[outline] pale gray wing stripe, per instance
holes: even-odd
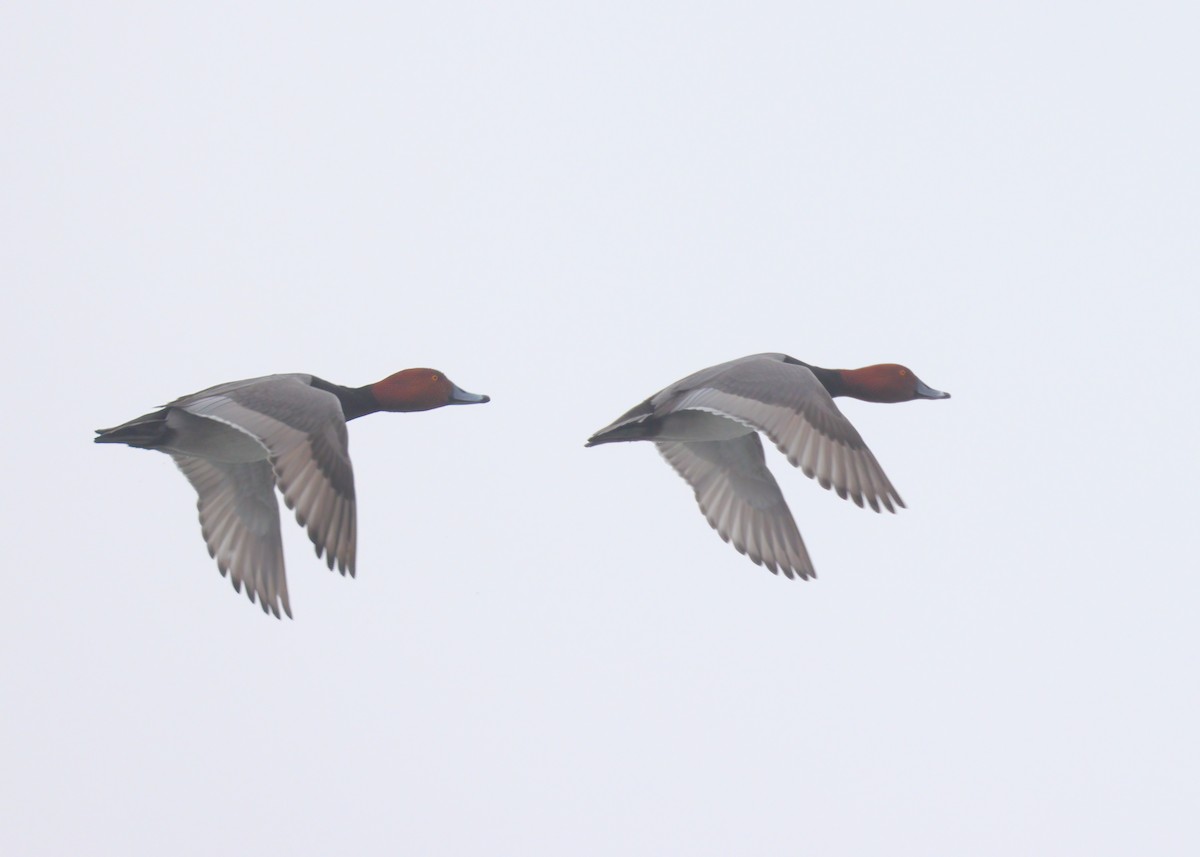
[[[822,430],[809,419],[806,413],[789,406],[770,404],[712,388],[700,388],[683,395],[671,408],[675,411],[689,409],[708,411],[749,424],[765,433],[790,462],[827,489],[833,488],[842,497],[854,496],[861,507],[863,498],[877,511],[880,503],[891,511],[895,511],[893,503],[904,506],[902,501],[875,458],[851,424],[838,412],[830,399],[829,406],[834,410],[824,415],[836,429],[832,435]],[[865,478],[851,478],[851,467],[862,470]]]
[[[274,475],[269,462],[226,463],[172,453],[173,459],[197,492],[197,505],[203,535],[210,554],[216,560],[222,575],[228,575],[237,592],[245,585],[247,597],[253,602],[257,599],[264,611],[280,617],[280,608],[291,618],[281,542],[279,509],[274,494]]]
[[[297,521],[305,527],[318,557],[324,555],[327,566],[332,570],[336,565],[342,573],[354,574],[354,553],[352,520],[354,500],[343,496],[335,490],[312,458],[306,443],[298,443],[275,461],[281,489],[288,507],[295,510]]]
[[[854,476],[855,489],[852,493],[853,500],[859,507],[863,506],[864,496],[875,512],[880,510],[876,494],[877,490],[871,480],[869,471],[861,456],[849,455],[849,460]]]
[[[799,531],[777,484],[765,465],[760,437],[754,433],[727,441],[656,442],[656,446],[667,461],[691,486],[703,514],[720,536],[757,564],[764,565],[774,573],[782,572],[788,577],[814,578],[815,572]]]
[[[279,488],[289,509],[294,510],[296,519],[307,531],[318,557],[324,556],[328,568],[353,576],[355,572],[356,506],[345,422],[336,397],[298,382],[284,381],[273,390],[274,397],[292,410],[291,421],[307,420],[311,428],[301,429],[222,396],[192,399],[187,406],[189,412],[224,422],[257,438],[267,449]],[[325,463],[316,458],[315,443],[324,451]]]

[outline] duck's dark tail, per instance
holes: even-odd
[[[585,448],[607,443],[628,441],[645,440],[653,438],[661,428],[660,421],[653,417],[655,408],[652,399],[647,399],[624,414],[612,423],[594,434],[586,443]]]
[[[166,423],[167,408],[148,414],[112,428],[96,430],[95,443],[123,443],[133,447],[153,449],[162,445],[167,441],[170,430]]]
[[[629,422],[601,430],[586,441],[585,448],[607,443],[622,442],[651,439],[655,436],[658,430],[657,422],[647,419]]]

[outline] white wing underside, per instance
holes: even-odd
[[[335,396],[298,384],[303,391],[310,391],[316,398],[306,396],[304,404],[311,411],[316,404],[325,408],[316,418],[308,417],[313,426],[308,430],[300,429],[222,396],[212,396],[191,400],[185,407],[190,413],[225,423],[252,436],[267,449],[275,481],[300,525],[305,527],[319,557],[324,556],[327,565],[351,576],[355,575],[356,533],[356,508],[351,467],[348,454],[344,417]]]
[[[222,575],[228,575],[236,591],[241,591],[243,584],[252,603],[257,599],[263,610],[280,617],[280,609],[291,618],[282,548],[278,504],[274,494],[275,480],[270,463],[266,460],[238,463],[216,462],[196,457],[172,454],[174,461],[197,491],[199,516],[203,535],[210,554],[217,562]]]
[[[178,432],[171,455],[197,492],[202,531],[210,553],[239,592],[243,584],[251,601],[257,600],[266,612],[291,616],[282,548],[276,486],[330,569],[336,566],[344,574],[355,575],[356,514],[354,486],[344,415],[336,395],[311,387],[308,376],[284,375],[224,385],[174,401],[168,407],[197,419],[174,419],[171,426]],[[254,447],[202,428],[217,422],[262,447],[262,459],[255,456]]]
[[[720,415],[763,432],[790,461],[825,488],[834,490],[840,497],[852,499],[861,508],[865,502],[878,512],[883,507],[893,512],[904,503],[859,434],[838,410],[826,393],[829,408],[812,418],[806,410],[763,402],[712,388],[700,388],[684,395],[675,406],[676,411],[693,410]]]
[[[765,465],[762,444],[757,433],[750,433],[734,439],[714,441],[658,441],[656,446],[661,454],[692,487],[701,510],[712,527],[727,541],[757,564],[764,565],[774,573],[781,572],[788,577],[815,578],[815,572],[799,531],[777,483]]]

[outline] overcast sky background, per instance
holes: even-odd
[[[1198,181],[1196,20],[1192,3],[918,4],[471,3],[419,4],[9,4],[0,15],[3,318],[6,573],[1,602],[0,851],[7,854],[1195,854],[1200,846],[1196,392]],[[359,579],[331,575],[287,517],[284,536],[294,622],[268,619],[220,577],[201,540],[192,490],[166,456],[91,444],[91,433],[216,382],[294,370],[357,386],[409,366],[434,366],[490,405],[364,418],[349,427],[359,500]],[[708,529],[687,487],[647,444],[583,449],[587,436],[657,389],[705,365],[771,349],[831,368],[902,361],[951,401],[843,405],[910,507],[894,517],[856,509],[767,451],[821,577],[792,583],[753,566]]]

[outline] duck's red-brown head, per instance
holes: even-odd
[[[896,364],[879,364],[852,370],[841,370],[839,374],[842,388],[838,394],[878,403],[896,403],[919,399],[949,399],[951,394],[933,389],[924,383],[909,368]]]
[[[453,383],[441,371],[425,368],[413,368],[400,371],[370,386],[371,392],[379,404],[380,410],[398,412],[424,411],[449,405],[483,403],[490,401],[488,396],[466,392]]]

